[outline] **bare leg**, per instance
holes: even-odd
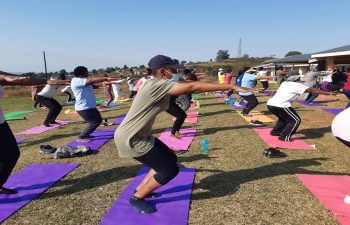
[[[137,190],[139,190],[149,179],[149,178],[153,177],[156,173],[156,171],[155,171],[152,169],[151,169],[140,184],[136,189]]]
[[[133,196],[143,199],[144,198],[150,194],[156,189],[162,186],[162,184],[159,184],[154,178],[154,176],[150,177],[149,178],[138,190]]]
[[[176,136],[176,134],[170,134],[170,138],[175,139],[182,139],[178,136]]]
[[[178,131],[176,131],[175,136],[180,137],[186,137],[186,134],[183,134]]]

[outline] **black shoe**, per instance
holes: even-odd
[[[61,124],[55,121],[48,123],[51,124]]]
[[[270,132],[270,136],[280,136],[280,134],[271,134]]]
[[[14,189],[10,189],[2,187],[0,190],[0,194],[6,194],[7,195],[16,194],[19,192]]]
[[[157,209],[156,209],[147,203],[144,199],[138,198],[134,196],[132,196],[129,200],[129,202],[135,209],[141,213],[145,213],[148,214],[152,213],[157,212]]]
[[[43,125],[46,127],[51,127],[50,124],[44,123]]]
[[[265,149],[263,153],[263,155],[269,158],[277,158],[286,157],[287,155],[279,150],[275,148],[268,148],[270,149]]]

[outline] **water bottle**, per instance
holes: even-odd
[[[204,138],[202,142],[201,152],[206,153],[207,151],[208,145],[208,141]]]

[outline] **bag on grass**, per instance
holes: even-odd
[[[92,150],[88,147],[82,145],[74,147],[66,146],[57,149],[55,153],[54,154],[54,159],[67,158],[76,157],[80,157],[88,155],[92,153]]]

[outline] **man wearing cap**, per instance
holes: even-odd
[[[287,76],[285,82],[282,83],[273,97],[267,101],[267,107],[269,111],[279,118],[278,120],[273,128],[270,133],[271,136],[278,136],[278,139],[282,141],[292,141],[291,139],[292,135],[296,132],[301,122],[301,119],[294,109],[291,107],[291,103],[298,99],[299,96],[304,93],[321,94],[325,94],[329,95],[332,92],[327,92],[311,87],[304,85],[299,83],[300,79],[300,75],[297,71],[291,70],[293,71],[289,71],[289,76]]]
[[[254,89],[243,88],[233,85],[221,84],[223,85],[204,82],[185,82],[179,83],[171,81],[178,69],[183,69],[183,66],[175,62],[169,57],[162,55],[157,55],[150,60],[148,64],[155,79],[149,79],[143,83],[138,92],[138,96],[133,102],[125,118],[116,131],[114,137],[118,152],[121,157],[131,157],[145,165],[151,168],[151,169],[136,189],[128,202],[140,213],[153,213],[158,210],[146,202],[144,198],[160,197],[161,195],[153,191],[169,182],[178,174],[179,170],[177,163],[177,157],[173,150],[151,134],[153,124],[158,114],[168,109],[170,97],[175,96],[188,94],[230,89],[243,92],[248,91],[254,91]]]

